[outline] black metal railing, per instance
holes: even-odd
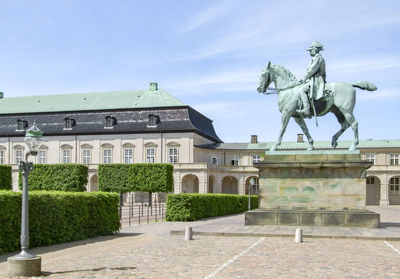
[[[128,193],[120,196],[120,222],[123,227],[130,226],[137,224],[141,224],[155,222],[165,221],[166,206],[165,202],[160,202],[156,195],[153,198],[151,204],[148,202],[135,202],[134,193]]]

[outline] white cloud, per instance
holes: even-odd
[[[374,101],[374,102],[378,100],[382,101],[386,101],[400,98],[399,90],[397,89],[389,89],[379,90],[379,87],[378,90],[372,92],[360,90],[357,89],[357,101]]]
[[[213,40],[209,40],[208,45],[187,52],[172,58],[171,61],[192,60],[201,59],[233,51],[262,51],[277,52],[282,46],[303,43],[309,43],[314,40],[333,41],[338,37],[352,36],[356,32],[370,32],[370,28],[400,24],[400,13],[394,11],[389,15],[385,7],[378,9],[374,3],[344,3],[340,2],[336,5],[332,5],[331,9],[327,9],[325,4],[313,1],[304,1],[300,6],[297,2],[289,3],[261,3],[250,2],[251,9],[244,9],[234,18],[227,17],[225,21],[220,23],[222,27],[215,27],[225,31]],[[203,18],[209,20],[213,12],[204,12],[195,17]],[[193,22],[200,23],[204,21],[198,19]],[[336,23],[332,29],[332,22]]]
[[[205,25],[211,22],[229,11],[233,1],[222,1],[204,10],[203,10],[196,14],[191,16],[191,18],[178,33],[178,34],[182,34],[188,32],[189,32],[203,25]]]
[[[400,57],[378,57],[372,58],[368,57],[364,57],[359,60],[353,59],[351,61],[337,60],[329,64],[329,69],[333,71],[344,72],[356,72],[371,71],[375,71],[392,68],[400,68]]]
[[[174,91],[178,95],[208,95],[217,92],[255,91],[256,90],[259,77],[261,70],[226,71],[215,73],[205,76],[197,77],[199,76],[186,77],[185,79],[170,81],[165,82],[171,85],[168,89]]]

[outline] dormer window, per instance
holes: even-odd
[[[116,125],[116,119],[115,117],[107,116],[105,120],[105,128],[114,128],[112,127]]]
[[[159,123],[160,121],[158,116],[152,114],[148,116],[148,125],[146,126],[151,127],[156,127]]]
[[[64,121],[64,129],[69,130],[73,128],[76,124],[75,119],[69,118],[65,118]]]
[[[21,119],[17,120],[17,131],[22,131],[26,129],[28,125],[28,122],[24,120],[19,120]]]

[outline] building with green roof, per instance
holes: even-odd
[[[240,143],[222,142],[214,129],[212,120],[182,102],[164,90],[158,88],[158,83],[151,82],[148,89],[140,90],[19,97],[9,98],[0,93],[0,164],[11,164],[13,171],[13,188],[18,190],[18,161],[23,159],[27,149],[23,141],[26,129],[35,121],[44,134],[44,141],[35,160],[36,163],[46,164],[63,163],[77,163],[89,165],[89,173],[87,191],[97,191],[97,170],[99,164],[118,163],[170,163],[174,165],[174,192],[222,193],[245,194],[249,192],[250,178],[258,178],[258,171],[252,164],[262,160],[266,151],[272,146],[273,142],[258,142],[257,136],[251,136],[250,142]],[[374,205],[400,204],[399,180],[400,176],[399,156],[400,152],[400,140],[360,140],[359,148],[362,158],[375,163],[366,173],[367,204]],[[306,150],[308,146],[300,133],[296,142],[283,142],[279,149],[287,151]],[[313,144],[317,150],[330,150],[330,142],[320,141]],[[337,149],[347,150],[351,144],[351,141],[340,141]],[[142,195],[136,195],[135,200],[140,201]]]

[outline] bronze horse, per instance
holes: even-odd
[[[291,72],[282,66],[278,65],[271,65],[270,61],[267,66],[263,68],[258,87],[257,89],[259,93],[267,94],[267,89],[270,84],[274,82],[278,95],[278,103],[279,109],[282,114],[281,119],[281,126],[278,140],[275,145],[271,147],[270,151],[275,151],[280,144],[290,118],[293,117],[308,139],[309,146],[307,150],[314,150],[313,141],[303,117],[295,111],[301,106],[300,94],[304,94],[307,84],[301,84]],[[333,135],[331,143],[332,148],[336,148],[338,139],[347,128],[351,127],[354,134],[354,141],[349,150],[355,150],[359,142],[358,133],[358,123],[353,114],[356,98],[356,94],[355,87],[365,90],[373,91],[378,88],[370,82],[360,81],[352,84],[341,82],[336,82],[326,83],[325,88],[328,93],[319,103],[315,102],[316,116],[322,116],[330,112],[334,113],[341,125],[341,129]]]

